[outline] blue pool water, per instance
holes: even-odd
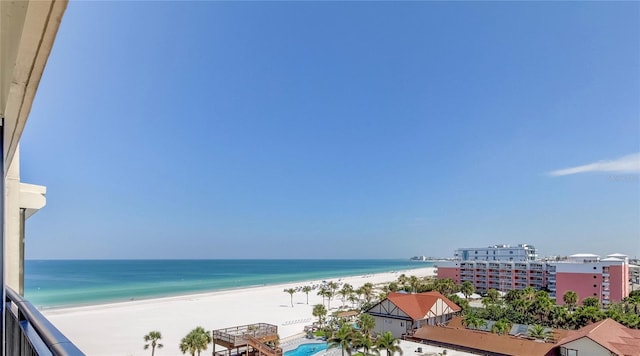
[[[312,343],[308,344],[303,344],[299,345],[296,349],[285,352],[283,356],[309,356],[324,350],[328,347],[326,343]]]

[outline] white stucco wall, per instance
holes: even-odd
[[[401,336],[406,333],[407,327],[407,323],[412,323],[409,321],[387,318],[384,318],[379,316],[374,316],[375,324],[374,333],[383,333],[389,331],[397,338]]]

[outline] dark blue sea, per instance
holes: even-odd
[[[43,308],[85,305],[194,293],[311,280],[318,280],[355,275],[393,271],[427,267],[433,265],[427,262],[414,262],[407,260],[27,260],[25,264],[25,297],[37,306]]]

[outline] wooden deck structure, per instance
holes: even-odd
[[[269,342],[276,342],[279,338],[276,325],[264,323],[253,324],[231,327],[212,331],[213,351],[213,355],[226,355],[223,353],[216,354],[215,348],[217,344],[227,349],[226,356],[231,356],[231,350],[236,349],[236,354],[240,354],[240,348],[245,348],[247,355],[270,356],[282,356],[283,353],[281,347],[274,347],[267,344]]]

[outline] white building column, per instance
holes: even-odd
[[[46,187],[22,183],[20,181],[20,150],[18,145],[18,147],[7,172],[5,182],[5,279],[6,285],[22,295],[24,294],[24,266],[25,220],[46,205]]]
[[[19,271],[21,265],[19,249],[20,245],[20,213],[19,209],[20,185],[19,148],[17,148],[15,153],[6,173],[5,184],[5,279],[6,285],[10,287],[16,291],[20,292]]]

